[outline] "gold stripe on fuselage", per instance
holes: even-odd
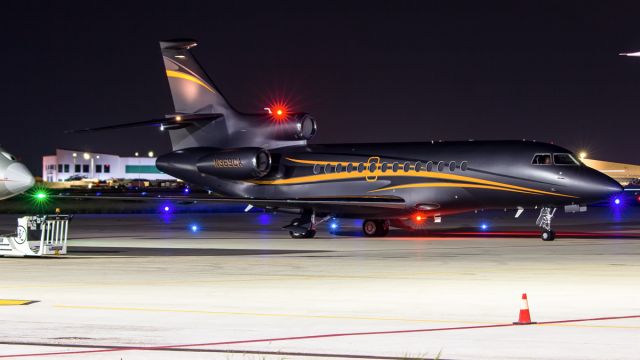
[[[346,180],[369,177],[413,177],[451,180],[484,185],[486,189],[499,190],[533,194],[542,195],[547,195],[576,198],[576,196],[540,190],[488,180],[459,175],[424,171],[418,172],[414,170],[394,172],[384,172],[380,170],[380,164],[376,163],[376,169],[373,173],[368,170],[369,163],[365,163],[365,171],[361,173],[356,171],[325,174],[309,175],[284,179],[264,180],[259,180],[253,181],[253,183],[263,185],[292,185],[321,182],[340,180]],[[287,160],[297,163],[312,165],[336,165],[340,164],[344,166],[350,165],[357,167],[359,163],[355,162],[343,162],[303,160],[286,157]],[[393,186],[369,191],[371,192],[414,187],[429,187],[427,183],[418,183]],[[452,188],[454,184],[460,187],[466,187],[457,183],[450,183]]]
[[[369,191],[370,192],[388,191],[389,190],[412,188],[440,187],[470,188],[476,188],[494,190],[506,191],[536,195],[542,195],[542,194],[529,191],[519,190],[506,188],[502,187],[478,184],[467,183],[435,182],[430,183],[419,183],[405,184],[381,188]]]

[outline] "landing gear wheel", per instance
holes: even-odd
[[[542,240],[545,241],[553,241],[555,238],[555,231],[551,230],[544,230],[541,235]]]
[[[311,229],[301,233],[299,232],[289,231],[290,236],[295,239],[306,238],[313,238],[316,234],[316,230],[313,230]]]
[[[382,237],[387,235],[389,231],[389,222],[385,220],[374,220],[368,219],[363,222],[362,230],[365,236],[370,237]]]
[[[379,230],[376,236],[382,237],[386,236],[389,232],[389,225],[390,225],[389,221],[385,220],[379,220],[377,221],[379,226],[378,230]]]
[[[368,237],[375,237],[378,231],[378,223],[374,220],[365,220],[363,223],[362,227],[364,235]]]

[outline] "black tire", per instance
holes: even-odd
[[[381,224],[376,221],[377,220],[366,219],[363,223],[362,228],[363,232],[366,237],[373,237],[378,236],[379,229]]]
[[[378,230],[376,235],[374,236],[382,237],[386,236],[389,232],[389,230],[390,224],[388,220],[377,220]]]
[[[290,236],[295,239],[309,238],[313,238],[316,234],[316,230],[308,230],[306,231],[301,233],[292,231],[289,231]]]
[[[555,238],[555,231],[550,230],[548,231],[546,230],[542,232],[541,237],[543,241],[553,241]]]

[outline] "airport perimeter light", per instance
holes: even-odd
[[[89,160],[90,158],[90,154],[86,152],[83,154],[83,158],[86,160]]]
[[[153,156],[154,158],[154,152],[153,151],[149,151],[148,153],[148,157],[152,158]]]

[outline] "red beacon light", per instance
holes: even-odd
[[[280,121],[286,119],[288,115],[288,112],[286,106],[281,103],[276,103],[272,105],[272,106],[264,108],[268,113],[273,120]]]

